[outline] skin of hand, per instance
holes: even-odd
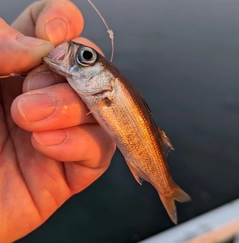
[[[87,108],[78,96],[70,87],[64,78],[59,76],[48,70],[46,66],[40,64],[43,56],[47,55],[56,45],[78,36],[81,32],[84,24],[82,15],[74,4],[66,0],[48,0],[34,3],[25,10],[11,26],[10,26],[0,18],[0,75],[6,75],[10,73],[24,73],[32,69],[25,78],[19,77],[0,79],[0,176],[0,234],[2,243],[12,242],[24,236],[39,226],[70,197],[86,188],[107,170],[116,147],[113,142],[97,123],[91,115],[86,116]],[[100,51],[93,43],[81,37],[78,41],[90,45]]]

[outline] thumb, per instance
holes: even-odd
[[[50,42],[43,40],[31,37],[25,36],[19,32],[8,25],[4,20],[0,18],[0,57],[1,55],[0,62],[0,76],[8,75],[11,73],[23,73],[28,71],[38,65],[42,62],[42,58],[50,52],[54,47]]]

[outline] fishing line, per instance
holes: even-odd
[[[87,0],[91,5],[97,13],[101,19],[105,26],[109,35],[110,40],[111,38],[111,43],[112,49],[110,61],[111,62],[113,61],[114,51],[114,35],[113,30],[108,27],[107,23],[97,8],[91,1],[92,0]]]
[[[28,76],[26,75],[28,74],[21,74],[15,73],[11,73],[7,75],[0,75],[0,80],[1,78],[5,79],[3,78],[16,77],[21,77],[19,76],[24,77]]]

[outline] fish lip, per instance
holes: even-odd
[[[47,55],[47,57],[46,55],[43,59],[43,62],[47,64],[49,66],[53,66],[61,64],[62,59],[61,61],[53,59]]]
[[[56,61],[59,60],[57,61],[61,60],[63,61],[68,51],[68,48],[69,44],[70,43],[66,42],[64,43],[63,43],[58,46],[50,52],[47,56],[47,57],[51,58],[51,59]]]

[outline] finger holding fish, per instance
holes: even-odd
[[[71,1],[65,0],[50,0],[44,0],[35,2],[31,5],[13,22],[12,27],[16,29],[25,35],[35,37],[49,41],[54,45],[58,45],[63,42],[71,39],[77,36],[82,32],[84,24],[84,20],[81,12]]]
[[[28,74],[25,78],[23,82],[22,88],[22,92],[24,93],[38,89],[46,88],[47,87],[58,84],[62,83],[66,83],[66,79],[63,77],[51,71],[48,67],[43,64],[35,68],[31,71]]]
[[[40,89],[33,90],[25,93],[17,97],[13,102],[11,107],[11,111],[12,117],[16,124],[22,128],[29,131],[41,131],[52,130],[70,127],[79,125],[87,123],[96,123],[96,122],[92,115],[87,116],[88,109],[79,97],[70,87],[67,83],[62,83]]]
[[[49,131],[38,132],[34,132],[32,136],[32,143],[35,149],[36,149],[43,154],[52,158],[53,159],[66,162],[80,162],[81,165],[91,167],[89,168],[108,167],[110,161],[113,153],[115,152],[115,146],[112,140],[98,124],[83,124],[83,125],[71,127],[64,129],[55,130]],[[89,153],[89,148],[91,148],[92,153]]]
[[[0,76],[8,76],[11,74],[17,73],[17,74],[26,72],[33,68],[41,63],[43,57],[49,53],[54,47],[50,42],[43,40],[31,37],[26,36],[21,33],[7,24],[4,20],[0,18],[0,56],[1,54],[0,63]]]

